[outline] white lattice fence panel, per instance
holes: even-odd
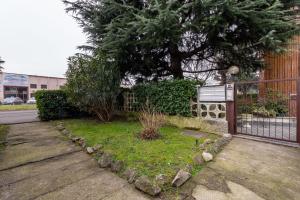
[[[135,109],[134,105],[136,102],[135,94],[132,92],[126,92],[124,95],[124,110],[127,111],[135,111]]]
[[[193,99],[192,101],[191,99],[191,111],[193,116],[195,117],[199,117],[210,120],[222,120],[226,121],[226,103],[222,102],[218,103],[219,102],[199,102],[199,104],[198,105],[197,100]]]
[[[199,113],[200,117],[205,118],[203,119],[216,120],[226,120],[226,103],[216,103],[218,102],[208,103],[200,102],[199,109]]]

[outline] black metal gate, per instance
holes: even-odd
[[[286,79],[282,80],[267,80],[261,81],[239,82],[235,84],[235,100],[236,122],[236,131],[238,134],[242,134],[255,136],[300,143],[299,128],[298,124],[299,116],[299,106],[297,106],[300,98],[297,94],[299,92],[300,84],[299,79]]]

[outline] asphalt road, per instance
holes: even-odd
[[[37,115],[37,110],[25,110],[23,111],[1,111],[0,114],[0,124],[16,124],[21,123],[34,122],[39,121],[38,114]]]

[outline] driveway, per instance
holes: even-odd
[[[146,200],[149,199],[136,190],[124,180],[107,170],[99,168],[96,161],[86,154],[80,148],[64,138],[51,124],[40,122],[23,124],[11,125],[9,131],[7,139],[8,145],[4,152],[0,153],[0,200],[14,200],[18,199],[23,200],[35,199],[44,200],[81,200],[85,199],[90,200]]]
[[[37,110],[26,110],[22,111],[0,111],[0,124],[14,124],[21,123],[34,122],[39,121]]]
[[[216,157],[215,161],[210,163],[196,176],[188,184],[184,185],[183,192],[190,192],[196,200],[300,200],[300,148],[287,147],[255,141],[238,138],[234,138],[232,142]]]
[[[281,117],[273,118],[261,118],[255,117],[249,118],[249,117],[245,119],[240,116],[238,116],[237,125],[237,132],[248,135],[261,136],[269,138],[283,139],[289,141],[296,142],[297,138],[297,133],[296,129],[297,123],[296,118],[279,118]]]

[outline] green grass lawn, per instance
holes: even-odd
[[[116,159],[124,161],[126,166],[137,170],[141,174],[146,175],[152,178],[159,174],[164,174],[168,176],[170,180],[175,176],[178,169],[183,168],[190,163],[193,167],[193,173],[197,173],[201,170],[201,166],[194,166],[193,163],[193,158],[197,153],[201,153],[200,149],[195,147],[196,141],[193,137],[182,135],[182,130],[176,127],[168,126],[161,128],[161,138],[156,140],[150,141],[141,140],[137,137],[137,133],[142,129],[138,122],[131,122],[117,121],[109,123],[101,123],[90,120],[78,120],[66,120],[65,125],[67,129],[71,130],[74,135],[84,137],[86,140],[88,145],[92,146],[96,144],[100,144],[104,145],[104,150],[113,154]],[[210,135],[211,138],[216,138],[216,135]],[[205,137],[198,142],[203,143]]]
[[[23,104],[21,105],[0,105],[0,111],[12,111],[27,110],[34,110],[36,109],[36,105],[34,104]]]
[[[0,152],[4,149],[5,145],[5,140],[8,129],[8,127],[4,125],[0,125]]]

